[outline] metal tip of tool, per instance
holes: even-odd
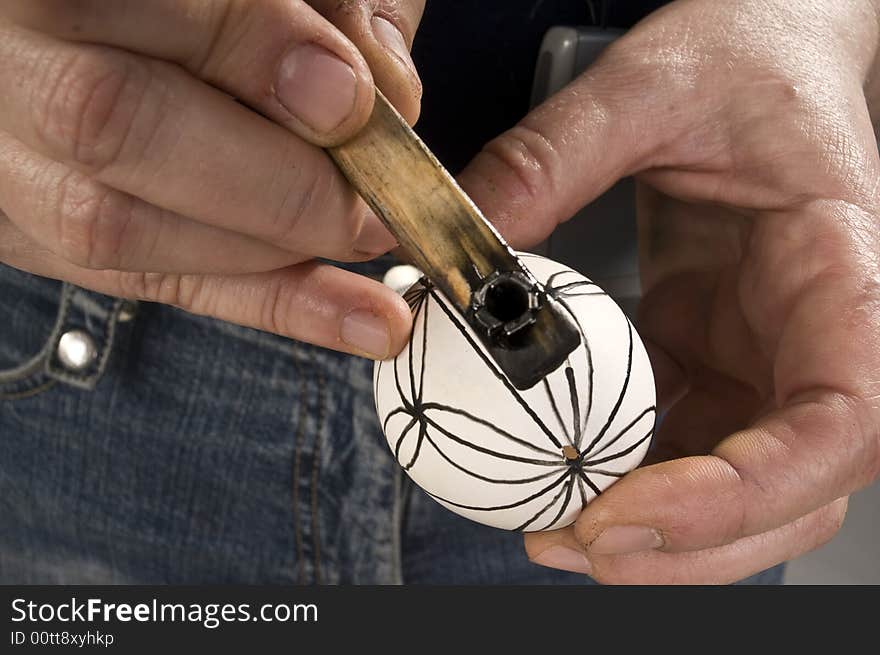
[[[496,272],[488,278],[473,296],[471,310],[477,323],[485,329],[489,337],[497,341],[500,347],[514,349],[520,347],[525,331],[536,322],[538,312],[542,306],[541,293],[538,285],[520,272]]]
[[[576,326],[555,300],[547,295],[542,287],[531,276],[519,271],[494,272],[485,279],[473,296],[467,319],[493,357],[515,387],[522,390],[532,387],[562,364],[570,353],[580,342],[580,335]]]

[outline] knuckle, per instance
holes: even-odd
[[[191,16],[194,25],[199,31],[204,30],[207,38],[195,45],[190,55],[184,63],[185,67],[201,76],[213,78],[231,54],[237,50],[234,46],[248,30],[255,9],[262,7],[263,3],[244,2],[233,0],[223,0],[218,2],[202,3],[198,11],[199,15]]]
[[[101,195],[95,185],[71,172],[61,180],[61,188],[55,214],[58,254],[66,260],[78,266],[89,268],[93,257],[95,224],[99,207],[101,203]]]
[[[216,310],[216,296],[207,292],[209,288],[205,283],[206,279],[203,275],[179,275],[169,274],[166,281],[168,300],[162,300],[160,294],[160,302],[177,306],[185,310],[200,314],[213,314]]]
[[[143,272],[120,272],[117,277],[117,285],[120,290],[119,296],[141,300],[153,300],[152,296],[147,292],[152,286],[151,277],[159,274]]]
[[[118,286],[122,292],[121,296],[176,306],[186,310],[198,311],[200,303],[202,280],[201,276],[169,273],[141,272],[119,272]]]
[[[385,12],[396,17],[402,28],[405,36],[411,44],[420,22],[424,14],[426,4],[426,0],[379,0],[378,4],[381,11]]]
[[[334,184],[331,176],[325,172],[300,169],[300,177],[286,187],[281,194],[272,213],[269,226],[269,238],[284,247],[296,249],[307,236],[308,224],[313,217],[326,211],[327,207],[331,207],[334,199],[332,195]]]
[[[713,457],[723,475],[730,481],[730,496],[726,503],[727,509],[723,520],[720,524],[719,545],[730,543],[752,532],[754,519],[749,510],[753,507],[752,500],[753,494],[762,492],[760,481],[755,479],[748,475],[745,467],[738,462],[734,452],[725,453],[723,445],[713,451]]]
[[[129,135],[150,82],[150,74],[147,67],[125,57],[112,57],[97,49],[86,49],[57,59],[48,75],[47,84],[40,85],[42,98],[36,103],[38,136],[52,149],[60,152],[61,156],[88,169],[100,170],[115,160]]]
[[[274,279],[264,290],[259,312],[258,321],[262,329],[277,334],[291,334],[292,298],[292,294],[287,290],[279,279]]]
[[[495,159],[518,183],[521,193],[532,199],[538,199],[544,194],[553,192],[556,186],[557,173],[559,169],[560,158],[551,140],[544,136],[538,128],[522,123],[502,134],[484,146],[483,153]]]
[[[85,178],[72,173],[63,181],[56,212],[57,240],[60,250],[59,254],[68,261],[82,267],[92,269],[109,269],[121,267],[124,261],[124,254],[136,238],[134,217],[135,203],[133,198],[123,193],[102,187]]]

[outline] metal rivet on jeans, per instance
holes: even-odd
[[[58,358],[64,367],[71,371],[78,372],[85,370],[96,360],[98,354],[94,339],[86,332],[82,330],[72,330],[63,334],[58,342],[57,351]]]
[[[125,323],[131,321],[136,315],[138,306],[137,301],[132,301],[128,300],[123,302],[118,313],[118,321],[121,323]]]

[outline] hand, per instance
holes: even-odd
[[[0,10],[0,211],[0,262],[112,295],[161,302],[335,349],[380,358],[398,352],[408,337],[411,318],[404,300],[378,282],[313,260],[319,257],[351,262],[370,259],[392,248],[395,241],[352,190],[320,147],[340,142],[361,129],[372,109],[375,81],[411,122],[418,116],[421,86],[408,52],[425,0],[311,0],[180,0],[122,1],[8,0]]]
[[[594,67],[482,151],[462,177],[465,187],[514,245],[534,243],[624,175],[637,175],[643,292],[639,326],[652,351],[663,418],[657,437],[656,462],[626,476],[588,506],[571,529],[525,536],[527,553],[537,563],[588,573],[603,583],[729,583],[809,551],[831,538],[843,522],[848,494],[870,483],[880,472],[880,240],[880,163],[864,86],[871,90],[880,25],[880,3],[857,0],[831,3],[811,0],[678,0],[648,18],[610,48]]]

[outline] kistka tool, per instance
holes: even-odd
[[[559,305],[543,288],[397,111],[377,90],[374,110],[365,128],[345,144],[327,149],[339,168],[389,229],[412,260],[459,311],[515,387],[527,390],[561,365],[580,342],[579,330]]]

